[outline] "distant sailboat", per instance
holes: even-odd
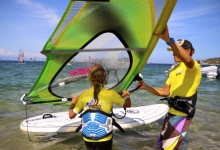
[[[30,62],[36,62],[36,55],[33,59],[31,58],[30,57]]]
[[[36,62],[36,56],[35,56],[33,61]]]
[[[71,60],[66,64],[68,65],[72,65],[73,64],[73,60]]]
[[[20,49],[19,53],[18,60],[20,63],[20,64],[24,64],[24,53],[23,49]]]

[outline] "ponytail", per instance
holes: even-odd
[[[94,96],[95,104],[97,105],[99,101],[98,96],[103,87],[104,87],[104,83],[106,79],[106,74],[105,70],[102,66],[98,64],[95,64],[91,66],[89,72],[89,78],[91,85],[95,86],[94,87],[94,91],[93,96]]]

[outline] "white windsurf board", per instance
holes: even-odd
[[[74,119],[69,119],[69,117],[68,112],[59,112],[57,113],[45,113],[42,115],[37,116],[26,119],[25,120],[21,122],[20,127],[21,130],[31,132],[75,132],[76,128],[81,124],[81,119],[78,114]],[[115,118],[116,122],[121,125],[122,128],[124,129],[151,123],[156,121],[164,116],[168,111],[169,107],[165,104],[156,104],[152,105],[126,108],[126,115],[123,119],[119,119]],[[114,114],[118,117],[123,117],[125,112],[123,108],[114,108],[113,110]],[[118,129],[115,126],[114,129]]]

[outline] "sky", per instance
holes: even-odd
[[[1,0],[0,3],[1,8],[0,11],[0,60],[17,60],[18,56],[19,50],[23,49],[25,53],[25,59],[28,60],[35,57],[39,60],[45,60],[45,56],[40,53],[49,38],[53,32],[67,7],[69,0]],[[168,22],[170,36],[176,40],[179,39],[186,39],[192,42],[195,52],[193,58],[197,60],[202,60],[210,58],[220,57],[220,5],[219,0],[178,0],[171,16]],[[173,53],[166,50],[167,46],[165,42],[161,40],[159,40],[153,52],[148,60],[153,63],[173,63]]]

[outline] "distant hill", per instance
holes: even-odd
[[[203,60],[199,60],[197,61],[201,63],[199,64],[220,64],[220,57],[215,57],[217,58],[211,58]]]

